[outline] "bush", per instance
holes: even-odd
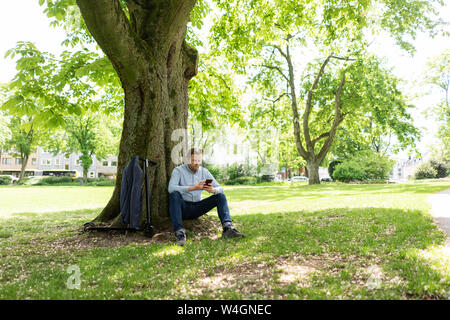
[[[350,159],[346,159],[341,163],[336,165],[332,177],[335,180],[343,181],[347,182],[352,180],[357,181],[387,180],[395,162],[386,157],[381,155],[376,152],[369,150],[358,152],[358,154]]]
[[[37,181],[36,185],[47,185],[62,184],[73,183],[73,181],[72,177],[66,176],[50,176],[42,178],[38,183]]]
[[[86,183],[85,184],[83,178],[78,178],[74,181],[77,185],[96,186],[114,186],[116,182],[116,179],[112,179],[106,178],[103,176],[102,176],[98,178],[88,178]]]
[[[449,169],[449,166],[446,164],[440,161],[436,160],[433,160],[429,161],[431,166],[435,169],[436,173],[436,178],[445,178]]]
[[[333,160],[335,161],[331,161],[328,167],[328,172],[330,177],[333,177],[333,175],[335,168],[338,164],[342,163],[342,161],[340,160]]]
[[[29,176],[23,179],[19,182],[18,181],[18,185],[34,185],[40,181],[41,177],[42,176]]]
[[[241,177],[245,176],[244,167],[242,164],[238,164],[234,163],[229,166],[228,166],[226,170],[227,174],[229,180],[233,180],[239,177]]]
[[[258,178],[253,176],[244,176],[242,177],[238,177],[234,179],[231,179],[224,181],[225,184],[230,185],[243,185],[254,184],[258,183]]]
[[[352,160],[348,160],[350,161],[345,161],[341,163],[336,166],[332,176],[334,180],[337,180],[347,182],[354,180],[360,181],[364,180],[365,173],[363,167],[358,163]]]
[[[12,179],[10,178],[12,177],[6,176],[0,176],[0,185],[7,185],[11,184]]]
[[[99,178],[97,181],[89,182],[88,181],[88,185],[99,186],[114,186],[116,182],[116,179],[103,179],[103,180]]]
[[[21,181],[16,184],[20,185],[29,185],[29,181],[31,180],[32,176],[30,177],[24,177]]]
[[[217,166],[210,164],[205,163],[201,165],[206,168],[213,176],[217,181],[222,181],[224,178],[226,173],[224,168],[219,166]]]
[[[435,168],[434,169],[430,162],[425,162],[427,163],[421,163],[417,168],[414,175],[416,179],[431,179],[436,178],[437,174],[437,172]]]

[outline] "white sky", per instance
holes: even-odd
[[[50,52],[57,54],[68,48],[60,46],[61,42],[65,39],[65,33],[60,29],[49,27],[50,20],[43,12],[44,8],[39,6],[38,0],[21,0],[7,1],[3,0],[1,4],[0,17],[0,82],[2,83],[10,81],[16,73],[15,62],[9,58],[4,58],[6,51],[14,47],[18,41],[31,41],[37,46],[39,50]]]
[[[21,0],[7,1],[3,0],[1,5],[0,16],[0,83],[11,81],[16,72],[14,61],[9,58],[5,60],[4,56],[7,50],[14,47],[18,41],[31,41],[41,50],[58,54],[66,48],[59,45],[66,37],[62,30],[50,27],[50,21],[43,12],[43,7],[39,7],[38,0]],[[413,58],[391,44],[389,40],[381,37],[374,43],[374,49],[380,55],[388,57],[388,63],[395,68],[394,72],[403,79],[408,80],[404,93],[411,94],[420,93],[422,86],[420,80],[423,76],[427,59],[440,53],[446,48],[450,48],[450,39],[437,38],[433,39],[420,34],[415,43],[417,51]],[[418,144],[420,152],[425,153],[428,144],[439,142],[434,137],[437,126],[430,120],[424,119],[423,111],[440,99],[438,91],[433,91],[428,94],[410,101],[417,106],[417,110],[412,112],[416,126],[423,129],[424,138]],[[449,4],[440,12],[443,18],[450,18],[450,5]]]

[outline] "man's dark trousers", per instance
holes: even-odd
[[[200,201],[196,202],[185,201],[180,192],[176,191],[170,193],[169,204],[169,210],[172,221],[174,232],[184,228],[182,224],[182,220],[195,219],[205,214],[217,206],[218,215],[221,221],[222,225],[226,222],[231,222],[229,210],[225,194],[221,193],[215,194]]]

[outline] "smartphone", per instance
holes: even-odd
[[[212,179],[206,179],[205,185],[208,186],[210,186],[212,182]]]

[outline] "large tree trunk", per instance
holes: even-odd
[[[307,167],[309,182],[308,180],[309,185],[318,184],[320,184],[319,169],[320,163],[319,163],[315,160],[308,160],[307,163]]]
[[[195,0],[128,1],[130,21],[125,15],[118,0],[103,0],[99,1],[77,0],[81,12],[90,31],[112,63],[121,80],[125,95],[125,104],[123,128],[118,159],[118,168],[116,184],[113,194],[107,205],[95,221],[118,221],[120,210],[120,193],[123,169],[135,154],[158,162],[157,166],[149,168],[150,207],[153,221],[156,226],[168,220],[168,180],[173,169],[177,164],[170,159],[173,146],[179,141],[170,141],[173,130],[187,127],[188,82],[197,72],[197,51],[189,47],[184,40],[189,14],[195,4]],[[145,212],[145,201],[143,201],[143,212]]]

